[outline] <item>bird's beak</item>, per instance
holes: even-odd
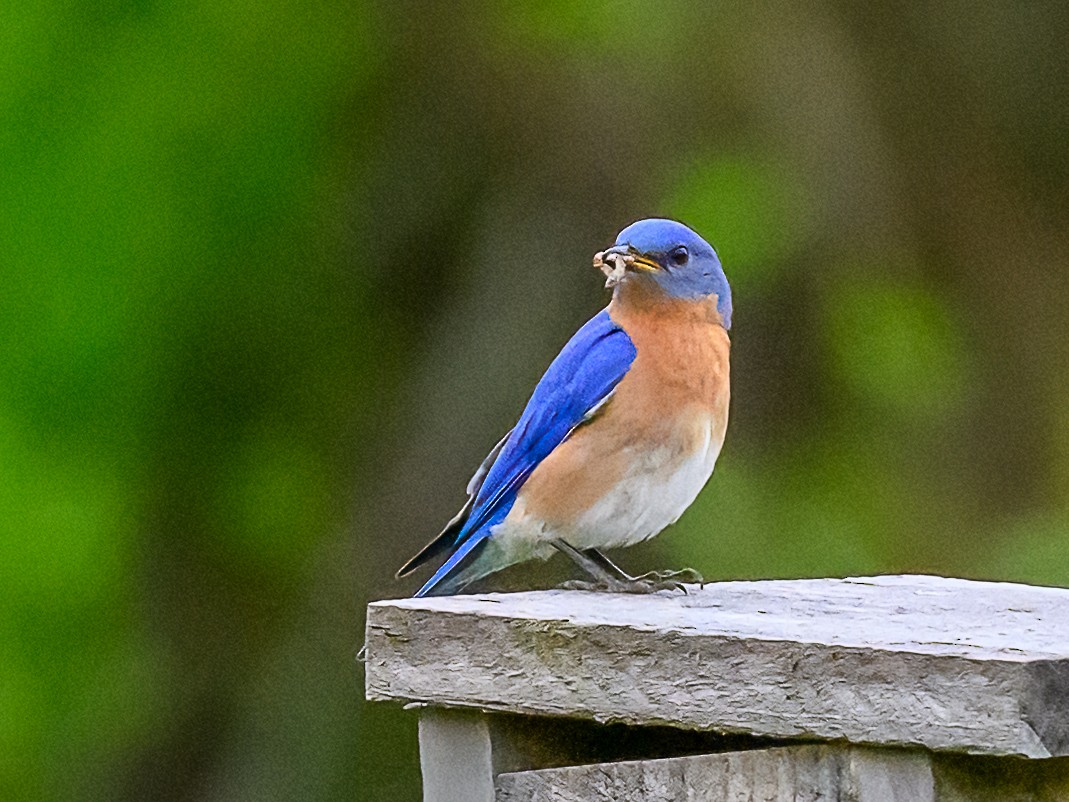
[[[625,257],[625,261],[628,268],[641,271],[651,272],[660,270],[661,266],[657,262],[642,254],[632,247],[628,245],[619,245],[610,248],[603,252],[603,258],[612,255],[620,255]]]

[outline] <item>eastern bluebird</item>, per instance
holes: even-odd
[[[448,558],[415,595],[444,595],[457,592],[471,582],[517,562],[564,552],[606,589],[640,592],[671,586],[686,572],[660,572],[631,578],[611,562],[599,550],[632,545],[652,537],[679,518],[707,482],[723,444],[728,420],[731,291],[717,254],[707,242],[683,224],[665,219],[646,219],[624,228],[613,246],[595,257],[595,265],[604,268],[613,291],[611,302],[572,337],[538,383],[516,426],[495,446],[466,487],[470,498],[442,532],[398,571],[398,577],[443,554]]]

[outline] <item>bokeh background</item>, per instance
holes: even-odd
[[[419,786],[414,715],[363,703],[358,651],[367,599],[412,593],[421,578],[395,584],[391,573],[455,511],[470,472],[518,415],[532,386],[566,338],[607,299],[589,258],[635,218],[668,214],[692,224],[717,246],[735,289],[733,424],[713,481],[683,521],[651,544],[617,556],[632,569],[690,564],[712,579],[919,571],[1069,585],[1069,14],[1062,2],[568,2],[450,4],[279,0],[39,2],[5,10],[0,43],[0,799],[267,800],[417,799]],[[569,575],[556,561],[496,578],[490,587],[544,586]]]

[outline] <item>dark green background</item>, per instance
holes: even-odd
[[[471,469],[514,419],[554,352],[607,299],[589,257],[639,216],[678,215],[716,244],[735,289],[733,425],[714,479],[691,511],[657,542],[619,556],[632,569],[691,564],[711,579],[914,571],[1069,584],[1069,191],[1069,17],[1063,3],[802,3],[566,2],[453,4],[276,0],[57,2],[10,4],[0,24],[0,799],[415,800],[419,784],[413,714],[363,703],[357,653],[367,599],[412,593],[419,579],[395,585],[391,572],[454,512]],[[568,575],[558,562],[507,572],[496,587],[544,586]]]

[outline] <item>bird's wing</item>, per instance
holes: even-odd
[[[460,568],[462,561],[475,559],[477,549],[509,512],[520,488],[533,471],[576,427],[585,422],[603,405],[630,367],[637,353],[630,337],[602,310],[576,333],[553,362],[536,387],[519,421],[506,440],[475,493],[467,519],[456,535],[453,553],[416,595],[426,596],[441,582]]]

